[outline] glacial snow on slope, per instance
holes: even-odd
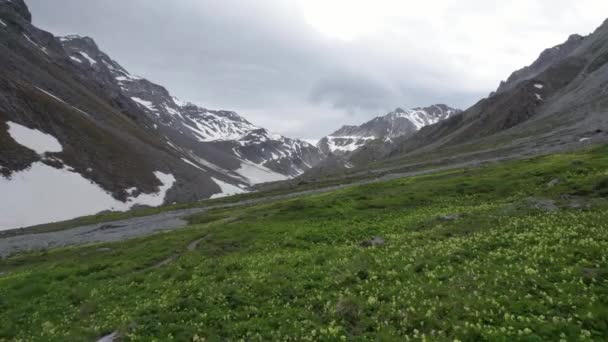
[[[423,108],[417,108],[406,110],[399,108],[383,116],[380,116],[358,126],[352,126],[346,125],[328,136],[320,140],[317,146],[325,153],[346,154],[355,151],[374,140],[378,139],[388,142],[396,138],[411,135],[418,131],[423,127],[434,124],[447,119],[459,113],[460,111],[443,104],[439,104]]]
[[[202,142],[237,140],[246,135],[251,131],[259,128],[244,120],[237,120],[214,113],[205,109],[190,104],[184,107],[189,111],[188,120],[184,122],[186,127],[193,132],[198,140]]]
[[[56,138],[49,134],[47,134],[35,129],[31,129],[16,123],[8,121],[7,123],[9,127],[9,133],[14,140],[21,145],[30,149],[39,154],[43,154],[47,152],[62,152],[63,150],[62,146]]]
[[[10,178],[0,177],[0,194],[10,194],[10,196],[0,196],[0,230],[22,227],[68,219],[96,213],[103,210],[125,211],[136,205],[158,206],[163,204],[166,193],[173,185],[176,180],[173,175],[157,171],[153,173],[162,184],[157,193],[145,194],[128,198],[126,202],[118,201],[96,184],[88,180],[68,167],[58,169],[47,165],[41,162],[35,162],[28,169],[14,173]],[[60,143],[51,135],[8,121],[9,135],[18,143],[42,155],[48,152],[61,152],[63,149]]]
[[[432,106],[441,113],[446,113],[443,115],[429,115],[428,109],[420,108],[405,110],[398,110],[394,112],[395,117],[403,118],[407,119],[416,126],[416,130],[420,130],[421,128],[429,125],[434,124],[444,119],[451,117],[457,111],[450,109],[446,111],[436,105]]]
[[[212,177],[210,178],[221,188],[221,192],[217,194],[212,195],[210,198],[212,199],[225,197],[242,193],[246,193],[247,191],[243,189],[238,187],[222,181]]]
[[[8,26],[4,21],[0,20],[0,24],[5,27],[9,27]]]
[[[150,110],[151,111],[156,111],[156,109],[154,106],[152,102],[141,99],[137,97],[131,97],[132,100],[142,106]]]
[[[81,56],[82,56],[88,61],[91,66],[96,64],[97,62],[97,61],[89,56],[86,52],[83,51],[79,52]]]
[[[11,194],[10,196],[0,196],[0,230],[10,229],[66,220],[81,216],[94,214],[104,210],[125,211],[137,204],[142,205],[157,206],[163,204],[166,192],[173,186],[175,179],[172,175],[159,172],[154,173],[163,184],[158,192],[153,194],[141,194],[136,197],[129,198],[127,202],[122,202],[115,199],[106,191],[68,168],[57,169],[37,161],[30,168],[23,171],[14,173],[10,179],[0,177],[0,193]]]
[[[342,136],[336,137],[332,136],[328,136],[327,141],[330,151],[335,152],[352,152],[356,150],[364,145],[369,141],[376,139],[375,137],[369,137],[347,136]]]
[[[263,183],[281,181],[289,179],[289,177],[278,173],[271,170],[263,166],[255,164],[251,162],[247,161],[242,161],[241,167],[235,171],[249,180],[251,185],[259,184]]]

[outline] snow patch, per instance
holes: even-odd
[[[78,63],[82,64],[83,62],[83,61],[77,58],[78,57],[70,56],[70,59]]]
[[[62,103],[67,104],[67,103],[58,97],[49,92],[42,89],[38,87],[34,87],[37,89],[47,95]]]
[[[222,181],[212,177],[211,178],[221,189],[221,193],[215,194],[210,197],[212,199],[225,197],[242,193],[245,193],[249,191],[247,191],[238,187]]]
[[[580,142],[584,142],[592,139],[590,138],[582,138],[578,141]]]
[[[369,141],[376,139],[375,137],[371,136],[367,137],[351,136],[327,136],[327,143],[331,152],[341,151],[339,152],[352,152],[358,149],[364,145]]]
[[[56,138],[49,134],[47,134],[35,129],[31,129],[16,123],[8,121],[7,123],[9,127],[8,132],[15,141],[21,145],[26,147],[40,154],[43,154],[47,152],[62,152],[63,150],[62,146]]]
[[[116,80],[120,82],[133,81],[140,80],[143,78],[126,73],[122,73],[125,75],[116,77]]]
[[[22,227],[71,219],[77,217],[94,214],[104,210],[113,210],[124,211],[137,204],[155,206],[161,205],[164,201],[166,193],[173,185],[175,181],[173,175],[160,172],[154,172],[155,176],[163,183],[158,193],[152,194],[141,194],[136,197],[131,197],[125,202],[118,201],[96,184],[91,182],[80,175],[66,168],[57,169],[36,161],[29,169],[13,174],[10,180],[0,176],[0,230]]]
[[[156,109],[152,102],[144,100],[140,98],[136,97],[131,97],[132,100],[138,104],[150,110],[151,111],[156,111]]]
[[[25,34],[22,35],[33,45],[39,49],[43,52],[48,55],[47,49],[46,48],[41,46],[35,42],[28,36]]]
[[[317,146],[318,143],[320,139],[300,139],[303,141],[313,146]]]
[[[542,101],[543,101],[543,99],[541,95],[537,93],[535,93],[535,95],[537,99],[537,100]]]
[[[0,20],[0,24],[4,26],[4,27],[8,27],[8,26],[4,21]]]
[[[538,89],[542,89],[545,87],[541,84],[535,84],[534,87]]]
[[[88,61],[91,66],[95,65],[97,62],[97,61],[90,57],[86,52],[80,51],[79,54],[83,56]]]
[[[193,162],[187,159],[183,158],[181,158],[181,160],[190,165],[202,171],[206,171],[204,169],[197,165]]]
[[[259,165],[246,161],[242,161],[240,168],[236,170],[236,174],[237,173],[248,179],[251,185],[270,182],[281,181],[289,179],[290,178],[282,174],[277,173],[263,166]]]

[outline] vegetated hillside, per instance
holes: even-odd
[[[234,112],[209,110],[192,104],[179,102],[163,87],[131,74],[118,63],[102,52],[91,38],[75,36],[57,37],[32,25],[30,12],[23,0],[0,0],[0,9],[0,141],[0,230],[80,216],[110,209],[121,210],[132,206],[194,201],[248,191],[253,184],[286,179],[297,175],[319,162],[324,157],[317,148],[305,142],[276,135],[252,124]],[[36,149],[41,139],[56,142],[58,147],[52,150]],[[47,214],[41,210],[31,211],[32,207],[49,209]],[[60,194],[65,200],[55,200]]]
[[[515,340],[602,340],[608,333],[608,271],[605,252],[608,247],[608,147],[548,156],[477,168],[461,169],[345,189],[341,191],[268,204],[219,210],[190,218],[191,228],[119,243],[62,249],[16,256],[0,261],[0,339],[37,341],[95,339],[109,334],[129,340],[328,340]]]

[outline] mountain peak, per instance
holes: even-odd
[[[408,110],[405,110],[399,107],[384,116],[377,117],[359,126],[344,126],[335,132],[319,141],[318,146],[325,154],[346,154],[354,151],[374,140],[390,140],[399,137],[411,135],[425,126],[433,124],[450,117],[461,112],[460,110],[454,109],[444,104],[437,104],[424,108],[420,107]]]
[[[73,35],[69,35],[62,37],[58,37],[59,40],[64,46],[69,45],[77,45],[89,48],[94,50],[99,51],[99,48],[96,43],[93,39],[87,36]]]
[[[12,10],[28,22],[31,23],[32,19],[32,15],[27,6],[23,0],[0,0],[0,4],[1,8],[6,6]]]

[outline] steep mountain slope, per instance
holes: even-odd
[[[134,205],[148,205],[197,200],[245,191],[253,184],[293,177],[318,162],[323,156],[314,146],[304,142],[274,135],[248,122],[233,112],[208,110],[191,104],[176,102],[163,87],[132,75],[96,47],[93,39],[74,36],[58,38],[33,26],[30,13],[22,0],[0,0],[0,62],[3,70],[0,77],[0,229],[74,217],[108,209],[122,210]]]
[[[446,162],[479,160],[564,150],[595,142],[602,142],[608,139],[608,51],[608,20],[592,34],[586,37],[572,36],[563,44],[545,51],[532,65],[514,73],[497,91],[465,111],[448,119],[422,129],[413,136],[397,139],[389,151],[378,145],[367,145],[349,158],[355,165],[367,165],[371,168],[382,168],[401,165],[426,163],[442,160]]]
[[[179,146],[186,145],[189,154],[205,157],[208,149],[219,150],[221,155],[226,154],[261,166],[263,170],[269,169],[278,175],[266,177],[269,181],[279,180],[298,175],[321,160],[322,156],[316,148],[308,143],[274,134],[252,124],[234,112],[209,110],[191,103],[182,102],[171,96],[165,88],[131,74],[101,51],[91,38],[77,36],[59,38],[66,51],[79,68],[92,71],[96,79],[132,99],[154,124],[152,128],[166,135],[173,144]],[[222,160],[211,160],[222,165]]]
[[[443,104],[439,104],[424,108],[417,108],[406,111],[400,108],[384,116],[375,118],[359,126],[344,126],[330,135],[321,139],[317,145],[321,151],[327,154],[344,155],[354,151],[374,140],[389,141],[398,137],[409,136],[415,133],[423,127],[446,119],[460,112],[460,110],[454,109]]]

